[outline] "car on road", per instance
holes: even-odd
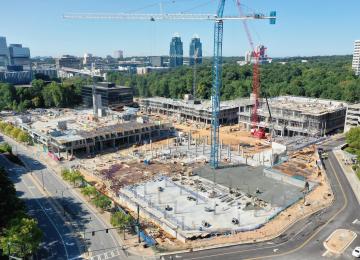
[[[357,257],[355,258],[360,258],[360,246],[358,247],[356,247],[352,252],[352,256]]]

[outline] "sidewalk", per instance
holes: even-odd
[[[67,165],[61,162],[57,162],[52,159],[44,153],[39,145],[29,146],[19,143],[9,137],[5,135],[1,134],[4,140],[13,146],[15,155],[19,150],[19,149],[24,151],[25,153],[32,154],[32,157],[40,161],[51,171],[61,179],[61,168],[67,168]],[[137,240],[137,236],[129,238],[129,234],[126,236],[128,237],[127,241],[124,241],[121,234],[114,232],[114,236],[120,246],[126,247],[127,255],[127,259],[133,259],[135,260],[140,258],[145,259],[153,259],[152,250],[150,254],[149,249],[147,250],[138,245]],[[86,204],[89,209],[95,214],[100,217],[102,221],[107,225],[105,226],[111,227],[110,220],[110,213],[106,212],[101,212],[89,202],[87,198],[82,195],[79,191],[75,189],[71,189],[72,192],[76,193],[77,198],[81,201]],[[71,187],[70,183],[64,182],[65,186]],[[90,256],[90,259],[96,260],[96,256]],[[47,196],[51,198],[51,194]],[[100,253],[99,257],[101,258]]]
[[[333,151],[335,156],[347,179],[357,199],[359,204],[360,204],[360,181],[357,177],[355,173],[349,165],[345,165],[344,160],[343,162],[344,157],[343,152],[340,148],[335,148]]]

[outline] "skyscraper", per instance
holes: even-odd
[[[18,66],[30,66],[30,49],[26,47],[23,47],[22,44],[10,44],[9,49],[11,65]]]
[[[179,34],[175,34],[172,38],[170,45],[170,59],[169,66],[172,67],[182,66],[183,64],[183,44],[182,42]]]
[[[196,35],[194,35],[192,39],[191,39],[189,51],[189,65],[200,64],[202,63],[202,44],[199,37]]]
[[[360,40],[356,40],[354,44],[354,50],[353,55],[352,68],[354,71],[355,75],[360,76]]]
[[[1,36],[0,37],[0,67],[5,67],[10,64],[10,59],[9,50],[7,46],[6,38]]]

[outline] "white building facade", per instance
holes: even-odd
[[[355,75],[360,76],[360,40],[356,40],[354,44],[354,50],[353,57],[352,68],[354,71]]]
[[[360,103],[356,104],[350,105],[347,107],[346,119],[344,131],[345,132],[349,131],[351,128],[356,127],[360,127]]]

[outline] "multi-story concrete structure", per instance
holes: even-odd
[[[122,86],[117,86],[113,83],[105,82],[100,82],[95,85],[95,95],[101,95],[101,103],[102,107],[107,107],[115,109],[127,105],[131,105],[133,102],[133,91],[131,88]],[[93,85],[87,85],[82,88],[82,97],[84,104],[88,107],[93,107]]]
[[[344,128],[346,109],[346,103],[330,100],[325,100],[304,97],[282,96],[269,99],[269,105],[272,117],[271,123],[270,118],[265,100],[260,100],[259,110],[258,108],[259,122],[255,126],[264,128],[268,131],[273,130],[278,136],[292,136],[296,135],[315,136],[322,136],[327,134]],[[140,109],[149,113],[157,113],[176,117],[201,123],[211,124],[211,104],[210,100],[198,101],[187,98],[183,100],[177,100],[159,97],[145,98],[139,101]],[[243,126],[250,131],[253,126],[251,119],[254,101],[252,98],[242,98],[229,101],[222,101],[220,110],[219,121],[220,124],[230,124],[237,123]]]
[[[285,96],[282,96],[269,99],[269,105],[272,118],[271,123],[267,106],[264,100],[260,101],[260,105],[258,110],[259,122],[256,126],[264,128],[269,131],[272,130],[278,135],[285,136],[301,135],[312,136],[321,136],[344,128],[346,109],[346,103],[330,100],[317,99],[304,97]],[[250,130],[252,126],[251,117],[252,111],[252,107],[249,107],[245,110],[239,112],[239,123],[242,124]]]
[[[25,66],[29,67],[31,62],[30,61],[30,49],[22,46],[22,44],[10,44],[9,49],[11,65],[18,66]]]
[[[161,56],[152,56],[148,59],[150,59],[150,63],[152,67],[163,67],[164,65],[164,58]]]
[[[57,59],[56,60],[56,65],[57,69],[59,69],[64,68],[62,67],[69,68],[80,69],[81,65],[80,67],[81,62],[80,59],[74,56],[68,55],[63,55],[63,56]]]
[[[358,103],[356,104],[348,105],[346,115],[346,119],[344,132],[346,132],[350,130],[350,128],[355,127],[360,127],[360,103]]]
[[[166,98],[160,97],[156,97],[140,99],[139,103],[140,109],[149,113],[155,113],[178,117],[180,119],[190,120],[195,122],[207,124],[211,124],[211,102],[208,100],[199,101],[201,100],[193,100],[190,95],[185,95],[184,100],[177,100]],[[238,122],[238,113],[240,109],[243,110],[249,109],[251,104],[249,99],[236,99],[238,100],[227,101],[221,102],[220,112],[219,116],[219,120],[220,124],[234,124]]]
[[[202,62],[202,44],[199,37],[196,35],[195,34],[191,40],[189,51],[189,65],[191,66],[195,64],[201,64]]]
[[[354,44],[354,50],[353,55],[352,68],[354,71],[355,75],[360,76],[360,40],[356,40]]]
[[[33,138],[35,142],[43,144],[44,150],[48,151],[52,158],[59,159],[64,156],[68,157],[77,154],[95,154],[102,151],[107,148],[120,148],[139,143],[146,143],[167,137],[174,134],[172,124],[146,121],[141,122],[135,121],[123,121],[116,113],[100,118],[93,118],[91,110],[74,110],[68,109],[66,110],[52,110],[28,111],[31,115],[27,121],[21,120],[20,116],[15,118],[13,123],[18,124],[19,127],[27,131]]]
[[[183,64],[183,44],[181,40],[181,38],[179,34],[175,34],[172,38],[170,45],[170,53],[169,67],[175,67],[182,66]]]
[[[6,68],[5,67],[10,64],[10,56],[6,40],[6,38],[2,36],[0,36],[0,67]]]

